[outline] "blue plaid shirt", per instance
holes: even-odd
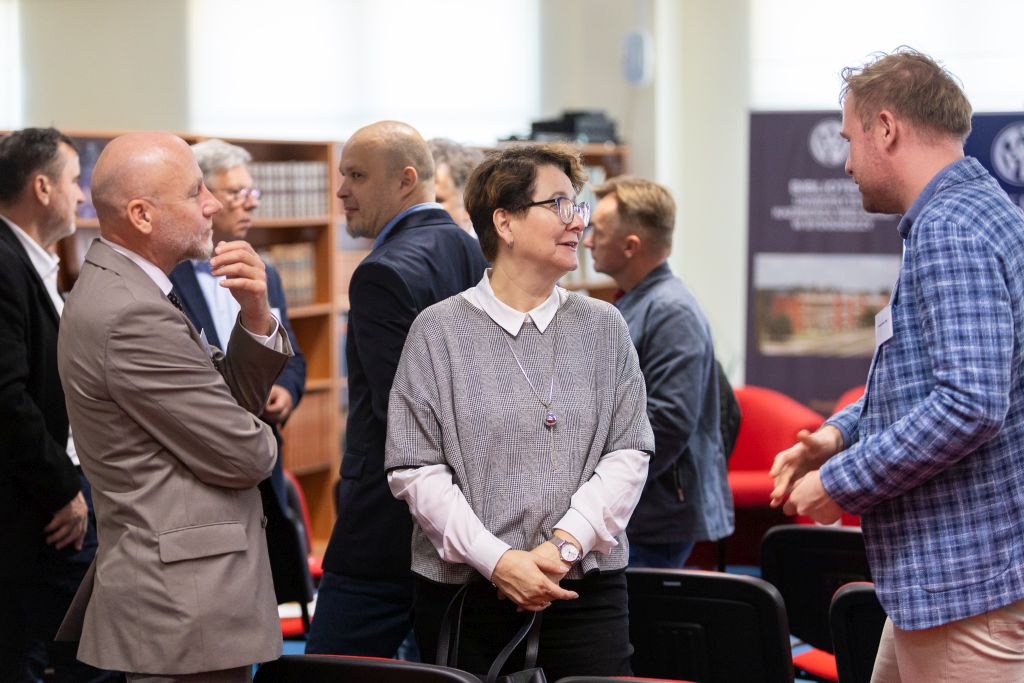
[[[828,420],[841,431],[847,448],[821,467],[824,489],[844,510],[861,515],[869,561],[881,603],[897,627],[908,630],[929,628],[992,610],[1024,598],[1024,367],[1024,216],[977,160],[969,157],[947,166],[931,181],[898,225],[907,249],[892,299],[893,336],[875,350],[865,397]]]

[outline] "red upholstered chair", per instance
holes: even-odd
[[[866,389],[866,385],[859,385],[861,386],[854,387],[846,391],[840,396],[835,405],[833,412],[837,412],[843,408],[856,401],[863,395]]]
[[[307,554],[307,560],[310,574],[314,584],[318,584],[323,573],[322,564],[322,557],[313,554],[310,535],[311,521],[309,510],[300,484],[294,474],[286,469],[284,471],[288,493],[288,503],[293,512],[299,514],[302,523]]]
[[[735,391],[743,416],[735,448],[728,464],[728,477],[736,508],[768,507],[774,484],[768,474],[776,454],[795,443],[798,432],[802,429],[813,431],[819,427],[824,420],[822,416],[786,395],[771,389],[749,385],[738,387]]]

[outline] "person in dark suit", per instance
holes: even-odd
[[[247,150],[218,139],[210,139],[191,146],[208,188],[223,203],[223,209],[213,216],[213,242],[243,240],[252,226],[254,213],[258,208],[261,191],[255,188],[247,167],[252,158]],[[271,477],[260,485],[266,507],[275,502],[287,515],[285,481],[280,454],[282,442],[280,429],[301,400],[305,387],[307,365],[287,317],[287,303],[279,274],[272,264],[266,263],[267,292],[272,312],[285,328],[294,353],[275,382],[260,418],[272,427],[279,447],[279,456]],[[186,313],[197,329],[202,330],[210,344],[226,351],[228,339],[239,310],[238,304],[228,290],[218,285],[223,278],[216,278],[211,274],[209,260],[185,260],[171,271],[170,279]]]
[[[47,250],[60,239],[74,233],[76,208],[85,198],[79,186],[80,164],[73,142],[57,130],[32,128],[13,133],[0,140],[0,387],[0,516],[0,546],[5,554],[0,564],[0,681],[37,681],[48,663],[54,670],[57,680],[99,680],[105,673],[81,663],[52,642],[61,620],[96,551],[96,536],[87,481],[82,477],[72,438],[57,366],[58,321],[64,305],[57,288],[58,258]]]
[[[410,631],[413,596],[410,549],[412,525],[408,506],[392,496],[385,477],[384,458],[389,393],[408,331],[415,317],[428,306],[476,285],[487,266],[477,242],[457,225],[435,200],[434,166],[428,146],[416,130],[402,123],[385,120],[360,129],[345,143],[340,164],[341,183],[337,195],[343,202],[349,235],[373,239],[373,250],[353,273],[349,288],[350,306],[346,346],[349,392],[349,411],[338,501],[338,516],[323,562],[324,572],[306,652],[391,657]]]

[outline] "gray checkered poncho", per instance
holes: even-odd
[[[654,439],[647,417],[645,385],[625,322],[613,306],[570,292],[543,334],[529,321],[514,338],[460,294],[427,308],[416,318],[409,332],[390,396],[386,464],[387,469],[445,464],[485,528],[516,549],[529,550],[549,538],[556,522],[569,510],[571,496],[590,479],[602,455],[625,448],[653,452]],[[414,521],[412,544],[412,570],[423,577],[443,583],[464,583],[475,573],[471,566],[444,562],[425,534]],[[556,461],[552,464],[550,436],[543,423],[546,410],[534,394],[506,344],[507,338],[536,389],[546,401],[552,369],[552,351],[557,346],[552,407],[558,417],[555,435]],[[593,569],[616,570],[627,565],[628,549],[624,533],[607,556],[593,551],[568,575],[573,579]]]

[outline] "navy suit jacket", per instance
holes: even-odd
[[[274,383],[283,387],[291,394],[294,408],[298,406],[305,389],[307,367],[306,363],[288,319],[286,301],[279,273],[269,262],[266,268],[269,305],[280,310],[281,322],[290,340],[294,354],[288,361]],[[174,292],[178,297],[186,314],[197,329],[204,331],[210,344],[223,350],[211,313],[198,282],[191,261],[183,261],[172,270],[170,277]],[[286,511],[285,483],[280,455],[282,440],[277,426],[264,419],[272,427],[279,446],[279,456],[270,480],[278,504]],[[261,485],[264,495],[266,503],[265,485]]]
[[[409,329],[416,316],[427,307],[478,284],[486,265],[477,241],[457,226],[442,209],[425,209],[405,216],[354,271],[349,287],[350,306],[346,344],[349,396],[349,411],[338,501],[338,516],[323,562],[324,569],[333,573],[366,577],[406,578],[410,576],[412,519],[406,504],[393,498],[386,480],[384,457],[389,393]]]
[[[4,220],[0,218],[0,520],[0,546],[3,550],[3,559],[0,563],[0,577],[27,576],[34,572],[35,559],[45,539],[43,528],[57,511],[66,505],[81,489],[80,476],[66,454],[68,423],[64,395],[57,368],[58,313],[23,246]]]

